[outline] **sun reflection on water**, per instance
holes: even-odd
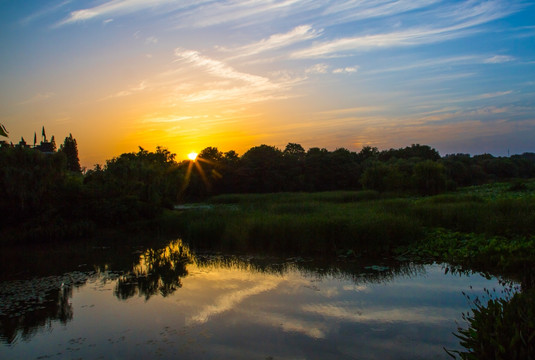
[[[3,341],[16,342],[17,334],[26,334],[24,348],[31,349],[33,358],[45,355],[42,345],[48,342],[58,344],[57,331],[39,331],[46,323],[50,330],[63,326],[63,334],[73,339],[86,338],[88,344],[99,344],[92,348],[81,346],[78,355],[88,358],[106,357],[107,351],[118,352],[128,359],[133,348],[140,352],[139,357],[172,359],[178,356],[186,358],[220,358],[222,354],[241,354],[242,359],[258,353],[263,358],[271,356],[274,349],[280,351],[281,357],[297,358],[303,355],[302,351],[323,344],[334,352],[328,354],[317,348],[318,356],[333,354],[334,358],[357,357],[372,350],[378,358],[393,359],[392,353],[408,359],[417,356],[432,358],[443,356],[442,347],[455,348],[457,340],[451,335],[467,306],[461,290],[479,294],[484,287],[499,286],[498,282],[477,275],[463,276],[448,274],[438,265],[391,264],[375,268],[354,262],[328,264],[298,257],[284,259],[242,255],[198,254],[179,238],[163,245],[120,254],[125,258],[117,263],[130,264],[127,268],[119,268],[111,262],[95,264],[95,271],[58,277],[51,285],[58,289],[70,289],[60,301],[54,301],[45,318],[35,321],[31,332],[24,328],[28,316],[8,318],[0,316],[3,328]],[[10,349],[0,347],[0,358],[25,358],[16,351],[22,347]],[[123,339],[111,348],[99,341],[101,336],[109,339]],[[155,353],[150,346],[160,337],[161,353]],[[28,282],[28,292],[35,282]],[[140,348],[136,344],[149,344]]]

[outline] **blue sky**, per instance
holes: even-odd
[[[347,148],[356,151],[367,144],[383,149],[421,143],[437,148],[441,154],[460,153],[505,155],[535,150],[535,5],[534,1],[342,0],[216,1],[130,0],[86,1],[66,0],[34,1],[0,0],[0,41],[0,122],[6,126],[14,143],[23,135],[28,142],[43,126],[60,141],[71,132],[78,141],[81,162],[89,167],[126,151],[135,151],[138,145],[151,149],[158,145],[166,146],[180,158],[208,146],[241,152],[263,143],[283,148],[287,142],[299,142],[305,147]]]

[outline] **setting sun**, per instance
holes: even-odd
[[[196,152],[192,152],[188,154],[188,158],[192,161],[195,161],[198,155]]]

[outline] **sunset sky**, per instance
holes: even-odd
[[[188,153],[212,146],[241,153],[253,146],[267,144],[283,148],[288,142],[301,143],[305,149],[317,146],[332,150],[342,147],[358,152],[365,144],[384,149],[402,147],[417,143],[433,146],[443,155],[456,152],[502,155],[535,151],[535,1],[345,0],[244,0],[240,1],[182,0],[107,0],[95,1],[69,0],[0,0],[0,123],[8,129],[11,141],[17,143],[22,135],[31,144],[35,131],[40,139],[42,125],[59,145],[70,132],[77,139],[80,159],[87,168],[125,152],[137,151],[138,145],[153,151],[158,144],[177,154],[177,159],[186,159]]]

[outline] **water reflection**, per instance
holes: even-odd
[[[0,314],[0,339],[10,344],[15,342],[19,339],[27,342],[40,328],[51,328],[52,322],[56,321],[64,325],[73,318],[73,309],[71,299],[73,295],[73,284],[65,285],[62,278],[49,277],[41,281],[36,280],[20,281],[15,284],[2,284],[0,300],[2,304]]]
[[[187,276],[188,272],[186,268],[188,264],[192,263],[193,257],[188,247],[178,240],[172,242],[164,248],[160,249],[146,249],[140,256],[137,262],[129,272],[119,277],[114,293],[119,299],[124,300],[137,295],[144,296],[147,301],[153,296],[158,294],[165,297],[174,293],[178,288],[182,287],[181,279]]]
[[[7,281],[0,283],[1,300],[20,304],[12,307],[2,306],[0,316],[2,342],[13,345],[9,348],[0,347],[0,358],[19,358],[47,356],[57,351],[49,344],[67,344],[87,338],[86,346],[78,346],[74,357],[98,358],[112,351],[119,358],[219,358],[307,358],[314,359],[447,357],[442,348],[459,349],[457,340],[452,334],[461,316],[468,308],[461,291],[481,293],[485,286],[499,286],[498,281],[478,276],[469,277],[462,273],[450,274],[444,267],[395,262],[380,259],[374,262],[359,260],[331,262],[300,258],[277,259],[268,257],[229,256],[208,254],[195,254],[178,239],[160,247],[136,248],[135,252],[120,252],[124,258],[111,263],[108,258],[83,259],[87,271],[70,272],[61,276],[20,281]],[[31,289],[46,282],[42,291],[30,296]],[[31,296],[42,299],[39,303],[31,304]],[[19,306],[24,298],[29,305]],[[19,338],[25,347],[16,346]],[[64,332],[53,332],[60,326]]]

